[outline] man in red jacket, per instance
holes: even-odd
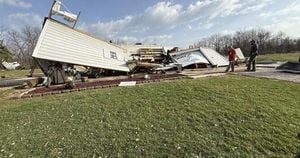
[[[236,53],[235,49],[231,46],[229,46],[228,49],[229,60],[229,64],[226,70],[227,73],[231,67],[231,72],[234,72],[234,66],[236,57]]]

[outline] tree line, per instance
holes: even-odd
[[[293,38],[286,35],[285,33],[281,32],[274,33],[270,31],[260,28],[256,28],[249,30],[239,30],[232,34],[215,34],[206,38],[204,38],[198,42],[193,45],[199,48],[199,46],[212,48],[224,55],[227,54],[227,47],[231,45],[236,48],[241,48],[244,54],[244,55],[248,56],[250,51],[250,41],[255,40],[259,47],[259,54],[283,53],[288,53],[293,52],[300,51],[300,38]]]
[[[257,28],[249,30],[241,30],[236,32],[232,34],[217,34],[204,38],[198,42],[194,44],[194,47],[207,47],[212,48],[224,55],[228,54],[227,53],[227,47],[231,45],[237,48],[241,48],[245,56],[248,56],[250,51],[250,40],[256,40],[259,46],[259,54],[280,53],[286,53],[300,51],[300,38],[293,38],[286,35],[285,33],[281,32],[274,33],[265,29]],[[0,26],[0,49],[1,47],[0,56],[1,60],[13,60],[19,62],[24,68],[28,68],[35,64],[31,56],[33,52],[38,39],[42,29],[36,27],[26,26],[19,30],[12,29],[8,30]],[[9,50],[11,57],[7,55]]]

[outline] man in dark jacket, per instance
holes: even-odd
[[[256,58],[258,54],[258,47],[255,41],[253,40],[251,40],[251,46],[250,57],[249,61],[247,65],[247,71],[256,71]]]

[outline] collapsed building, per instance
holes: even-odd
[[[78,16],[61,10],[59,1],[55,1],[49,15],[45,20],[43,28],[37,44],[32,56],[48,79],[48,84],[59,84],[64,83],[70,79],[79,78],[83,75],[98,77],[100,76],[124,74],[140,72],[149,72],[173,70],[180,72],[181,68],[185,68],[195,64],[197,66],[202,65],[214,67],[225,66],[229,64],[228,60],[213,49],[205,48],[196,48],[185,50],[174,49],[156,45],[149,45],[149,46],[140,44],[132,45],[119,45],[99,39],[91,35],[76,29],[74,29]],[[73,27],[54,19],[50,16],[57,14],[63,16],[66,21],[75,23]]]
[[[178,67],[186,67],[193,64],[207,64],[211,66],[228,66],[228,60],[214,50],[206,48],[198,48],[180,51],[170,52],[166,51],[164,47],[160,46],[146,46],[142,45],[122,46],[116,45],[112,43],[101,40],[81,31],[72,28],[64,24],[52,19],[47,19],[44,26],[35,49],[32,56],[37,62],[39,66],[46,76],[50,78],[51,82],[55,84],[65,83],[68,76],[78,76],[81,71],[77,66],[82,66],[86,68],[86,74],[91,74],[95,76],[99,76],[113,74],[126,74],[130,72],[136,72],[141,69],[152,70],[159,70],[178,69]]]
[[[126,63],[128,59],[125,53],[125,49],[107,42],[98,39],[77,30],[73,29],[66,25],[60,23],[51,19],[47,19],[44,26],[36,47],[34,51],[32,56],[37,62],[41,69],[45,74],[46,76],[50,77],[55,84],[64,83],[67,76],[72,76],[77,74],[77,69],[73,66],[78,65],[87,67],[92,72],[97,75],[99,75],[115,71],[121,72],[125,72],[125,73],[130,71]]]

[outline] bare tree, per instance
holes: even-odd
[[[1,25],[0,28],[0,45],[1,47],[4,43],[5,34],[5,30],[6,30],[4,26]]]
[[[34,63],[31,56],[33,52],[39,36],[41,30],[37,28],[29,26],[25,26],[25,27],[20,30],[22,31],[11,30],[7,32],[7,43],[8,47],[10,50],[15,56],[20,63],[25,66],[31,67]]]
[[[204,38],[196,43],[197,46],[213,48],[217,51],[222,54],[226,54],[227,46],[232,45],[237,48],[241,48],[245,55],[248,56],[250,51],[250,45],[249,41],[254,40],[258,42],[259,48],[259,54],[274,53],[283,53],[295,51],[299,51],[300,47],[299,42],[300,39],[294,39],[285,35],[282,31],[274,34],[271,32],[261,28],[255,28],[250,30],[240,30],[233,34],[222,35],[218,34],[212,35],[208,37]]]
[[[21,38],[20,32],[19,34],[18,32],[14,30],[11,30],[7,32],[7,43],[8,47],[10,50],[12,52],[19,62],[23,60],[22,58],[25,54],[24,53],[24,47],[25,45]]]
[[[297,39],[296,46],[296,50],[299,51],[300,51],[300,39]]]
[[[271,36],[271,32],[267,31],[263,29],[258,29],[257,34],[257,42],[258,42],[260,46],[259,48],[259,52],[264,53],[266,49],[266,43],[270,40]]]
[[[24,41],[25,45],[25,58],[27,63],[31,65],[33,65],[34,64],[31,56],[34,50],[36,45],[41,31],[40,30],[40,29],[27,26],[25,26],[22,30],[22,40]]]

